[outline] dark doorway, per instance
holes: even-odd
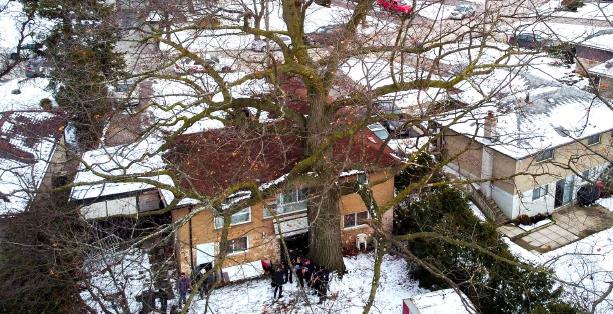
[[[297,256],[306,257],[309,251],[308,245],[309,241],[308,237],[308,233],[303,233],[301,234],[293,235],[288,237],[284,237],[285,243],[287,248],[289,252],[291,257]],[[282,257],[283,259],[285,253],[284,251],[281,251]]]
[[[562,206],[564,203],[564,193],[566,182],[567,181],[563,179],[556,182],[555,196],[554,207],[555,208]]]

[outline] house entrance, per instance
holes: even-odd
[[[571,202],[574,196],[572,195],[574,187],[574,178],[570,176],[570,179],[563,179],[556,182],[555,196],[554,205],[554,209],[567,204]]]
[[[308,232],[304,232],[306,233],[302,233],[290,236],[284,237],[284,240],[290,256],[300,256],[304,257],[308,255],[309,249],[308,244],[309,246]],[[284,254],[284,253],[281,249],[282,259]]]

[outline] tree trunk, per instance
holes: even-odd
[[[334,183],[338,180],[333,161],[333,149],[328,147],[313,165],[313,170],[319,177],[319,185],[312,189],[313,200],[309,204],[308,210],[309,232],[309,255],[315,262],[331,271],[336,271],[340,274],[344,274],[345,268],[342,256],[341,225],[341,217],[339,204],[341,195],[339,186]],[[324,92],[312,97],[308,125],[307,151],[311,156],[317,153],[323,141],[330,132],[332,116],[327,107]]]
[[[309,240],[310,256],[315,262],[331,271],[336,271],[340,274],[344,274],[345,268],[342,256],[342,250],[341,231],[340,226],[341,220],[338,204],[340,200],[340,192],[337,186],[332,185],[330,186],[322,186],[315,189],[317,195],[313,201],[309,203],[308,216],[310,226],[309,233]]]

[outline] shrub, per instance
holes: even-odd
[[[493,224],[480,222],[470,210],[467,199],[456,189],[449,187],[441,187],[420,195],[419,199],[405,203],[407,218],[406,231],[411,233],[423,231],[436,233],[448,238],[476,244],[494,254],[499,258],[491,256],[471,247],[452,244],[441,239],[421,239],[410,241],[407,246],[416,256],[433,266],[457,284],[460,288],[483,313],[530,313],[539,309],[548,313],[554,313],[556,308],[570,309],[566,313],[575,313],[576,309],[558,300],[563,289],[554,287],[554,281],[548,269],[535,269],[523,266],[511,253]],[[409,272],[419,280],[421,286],[436,289],[448,287],[447,283],[423,268],[412,266]],[[500,257],[513,262],[508,263]]]
[[[567,9],[565,10],[576,12],[578,8],[583,6],[584,4],[583,0],[562,0],[561,4],[563,8]]]

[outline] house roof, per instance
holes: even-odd
[[[472,306],[474,307],[468,298],[464,294],[461,298],[453,289],[444,289],[418,295],[405,300],[405,302],[409,301],[415,305],[419,311],[420,314],[433,314],[446,313],[467,314],[474,313],[474,310],[470,310],[466,308],[462,301],[462,297]]]
[[[21,82],[17,80],[0,83],[0,215],[9,215],[24,211],[32,197],[40,185],[45,174],[56,144],[63,131],[65,123],[65,116],[57,112],[42,110],[39,104],[40,99],[49,95],[37,83],[45,83],[40,80]],[[12,93],[19,88],[20,93]]]
[[[596,33],[580,43],[580,45],[589,47],[613,52],[613,29],[606,29],[608,30],[601,31]]]
[[[517,93],[506,97],[497,102],[468,111],[459,110],[442,115],[437,121],[455,132],[460,133],[515,159],[522,159],[546,149],[561,146],[583,138],[613,129],[613,111],[593,95],[575,87],[561,86],[547,86],[530,89],[526,92]],[[499,140],[492,142],[484,136],[484,120],[490,110],[497,119],[496,130]],[[529,94],[529,102],[524,101]]]
[[[588,70],[589,73],[607,77],[612,78],[613,78],[613,59],[610,59],[589,69]]]
[[[275,180],[287,174],[297,163],[305,158],[304,139],[291,133],[280,133],[264,129],[260,131],[227,128],[194,134],[182,135],[178,137],[167,155],[170,164],[175,166],[175,171],[180,178],[180,184],[185,188],[193,187],[196,191],[205,195],[212,196],[236,184],[252,180],[261,185]],[[334,160],[339,172],[345,169],[351,169],[356,163],[386,167],[395,165],[397,161],[389,147],[385,146],[371,131],[365,128],[355,135],[352,141],[345,139],[338,141],[334,148]]]
[[[167,166],[158,151],[163,141],[155,136],[151,136],[133,144],[108,147],[88,151],[84,153],[74,181],[76,185],[71,190],[71,200],[91,200],[108,196],[147,190],[155,187],[147,183],[127,180],[126,182],[111,182],[111,180],[105,180],[104,176],[116,176],[127,175],[131,178],[147,179],[172,186],[172,181],[169,175],[152,175],[151,172],[162,170]],[[166,198],[167,202],[172,200]]]

